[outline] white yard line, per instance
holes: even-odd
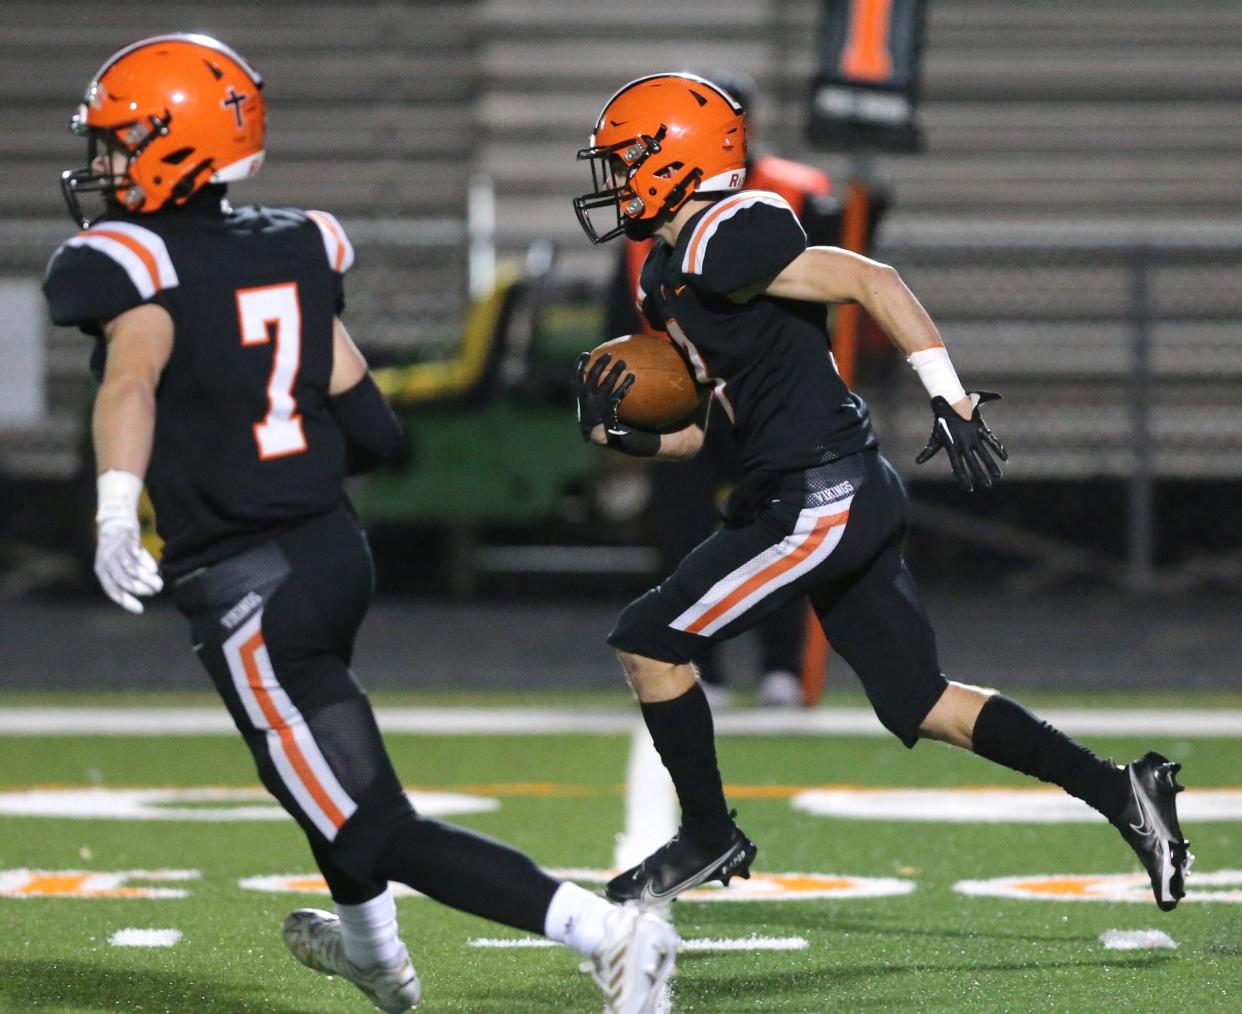
[[[175,929],[149,929],[127,928],[114,932],[108,940],[111,945],[121,947],[173,947],[182,937],[182,931]]]
[[[645,726],[640,722],[634,727],[627,769],[626,808],[626,822],[624,831],[618,838],[613,864],[615,869],[624,870],[640,862],[677,832],[678,805],[674,787]]]
[[[377,709],[383,732],[428,735],[537,735],[556,734],[625,735],[634,728],[635,714],[629,709],[414,707]],[[235,735],[235,729],[223,706],[215,707],[12,707],[0,712],[0,736],[70,734],[171,736],[180,735]],[[1071,735],[1138,735],[1198,737],[1242,735],[1242,709],[1079,709],[1050,709],[1039,714]],[[810,711],[781,711],[762,709],[725,711],[714,717],[719,735],[889,736],[868,708],[835,708],[829,705]]]

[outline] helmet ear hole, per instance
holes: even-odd
[[[672,179],[676,173],[684,167],[685,163],[680,161],[674,161],[663,167],[654,174],[657,178],[666,179]]]
[[[195,148],[187,146],[176,150],[162,157],[161,162],[172,165],[177,165],[193,154]]]

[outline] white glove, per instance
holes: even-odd
[[[97,544],[94,568],[96,576],[108,597],[131,613],[142,614],[143,606],[137,597],[157,594],[164,586],[156,562],[141,544],[137,507],[143,484],[141,479],[128,472],[110,469],[97,477]]]

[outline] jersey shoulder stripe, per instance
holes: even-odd
[[[340,222],[330,213],[319,210],[310,210],[305,213],[317,226],[321,234],[328,262],[334,272],[344,274],[354,263],[354,250]]]
[[[743,192],[722,200],[708,211],[697,223],[686,249],[681,268],[682,274],[701,274],[709,244],[722,224],[739,213],[758,204],[762,204],[785,210],[796,219],[793,210],[786,200],[774,192],[756,190]]]
[[[149,300],[159,291],[179,286],[179,279],[163,238],[150,229],[128,222],[101,222],[68,241],[65,245],[86,247],[104,254],[124,269],[143,300]]]

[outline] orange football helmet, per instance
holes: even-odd
[[[706,79],[687,73],[662,73],[639,78],[622,87],[606,103],[596,123],[589,146],[577,152],[577,159],[590,162],[594,192],[574,198],[574,209],[587,236],[597,245],[623,233],[633,239],[644,239],[691,197],[737,190],[744,185],[746,154],[744,110],[726,91]],[[590,219],[593,211],[609,207],[615,209],[616,225],[601,235]]]
[[[98,193],[131,212],[147,213],[183,203],[206,184],[237,181],[256,174],[263,161],[266,113],[262,78],[237,52],[208,36],[178,33],[142,39],[113,54],[93,77],[69,129],[89,139],[88,168],[62,173],[62,190],[74,218],[86,228],[91,221],[82,211],[79,196],[84,193]],[[125,172],[115,173],[109,159],[105,168],[97,157],[115,152],[125,155]]]

